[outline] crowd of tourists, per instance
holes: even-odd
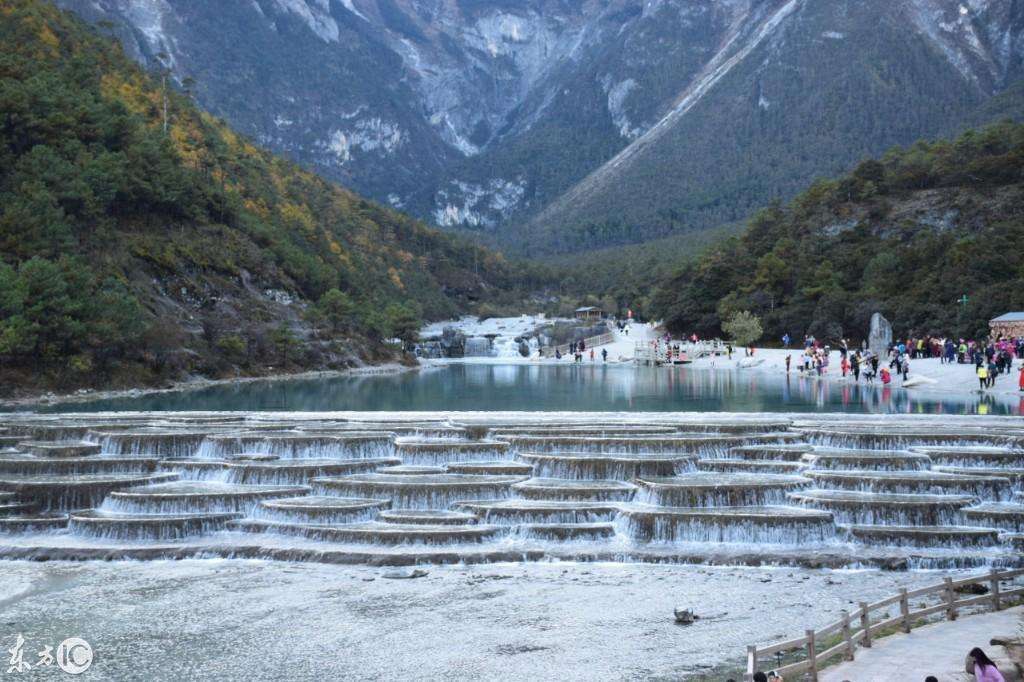
[[[1024,338],[1002,338],[980,342],[972,340],[928,337],[898,340],[891,344],[883,358],[868,348],[865,340],[858,349],[850,350],[847,340],[841,340],[838,345],[839,361],[838,370],[842,377],[852,376],[854,380],[872,382],[877,379],[884,385],[888,385],[898,376],[902,382],[909,381],[912,361],[938,358],[942,364],[972,364],[981,390],[994,388],[998,377],[1012,374],[1014,360],[1024,360]],[[798,359],[800,373],[822,376],[829,371],[833,350],[828,344],[822,344],[813,336],[807,335],[804,340],[804,348]],[[1018,389],[1024,391],[1024,361],[1018,371]],[[792,370],[792,355],[787,355],[785,362],[787,372]],[[788,347],[791,338],[787,334],[783,338],[783,344]]]

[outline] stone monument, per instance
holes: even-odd
[[[892,329],[891,325],[885,317],[876,312],[871,316],[868,344],[869,350],[881,357],[885,357],[892,343]]]

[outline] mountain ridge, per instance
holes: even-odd
[[[694,0],[589,0],[576,4],[545,0],[511,3],[499,0],[264,0],[212,4],[165,0],[58,0],[93,21],[113,20],[139,60],[152,64],[158,52],[167,50],[176,79],[194,76],[199,101],[266,145],[383,202],[445,227],[533,255],[632,243],[742,220],[766,200],[791,197],[816,176],[842,173],[861,159],[893,146],[964,129],[987,100],[1024,77],[1024,10],[1015,1],[887,0],[730,0],[711,4]],[[671,114],[685,92],[700,91],[684,115]],[[704,89],[699,84],[726,62],[729,67]]]

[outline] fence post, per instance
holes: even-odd
[[[997,569],[991,569],[989,577],[991,598],[992,602],[992,607],[994,611],[999,611],[1001,607],[999,575]]]
[[[902,619],[902,629],[904,633],[909,633],[911,629],[910,625],[909,608],[909,604],[907,594],[908,590],[905,588],[900,588],[899,592],[900,596],[899,602]]]
[[[871,629],[870,617],[868,609],[868,604],[865,602],[860,602],[859,605],[861,612],[861,624],[864,634],[863,633],[862,645],[866,648],[871,648],[872,644]]]
[[[947,619],[951,621],[957,619],[957,611],[954,605],[955,599],[955,594],[951,577],[945,577],[944,580],[947,605],[946,612]]]
[[[842,626],[842,636],[846,644],[845,660],[850,661],[854,660],[854,643],[851,636],[850,619],[850,614],[845,610],[841,612],[843,625]]]
[[[812,629],[806,630],[808,658],[810,666],[809,671],[811,682],[818,682],[816,654],[815,631]]]
[[[748,645],[747,650],[747,670],[744,676],[744,682],[753,682],[753,675],[757,668],[757,649],[756,645]]]

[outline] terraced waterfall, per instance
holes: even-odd
[[[916,568],[1020,565],[1024,536],[1024,424],[1019,419],[822,415],[807,417],[713,414],[405,413],[99,413],[55,415],[11,414],[0,417],[0,557],[50,559],[232,557],[388,565],[554,559]]]

